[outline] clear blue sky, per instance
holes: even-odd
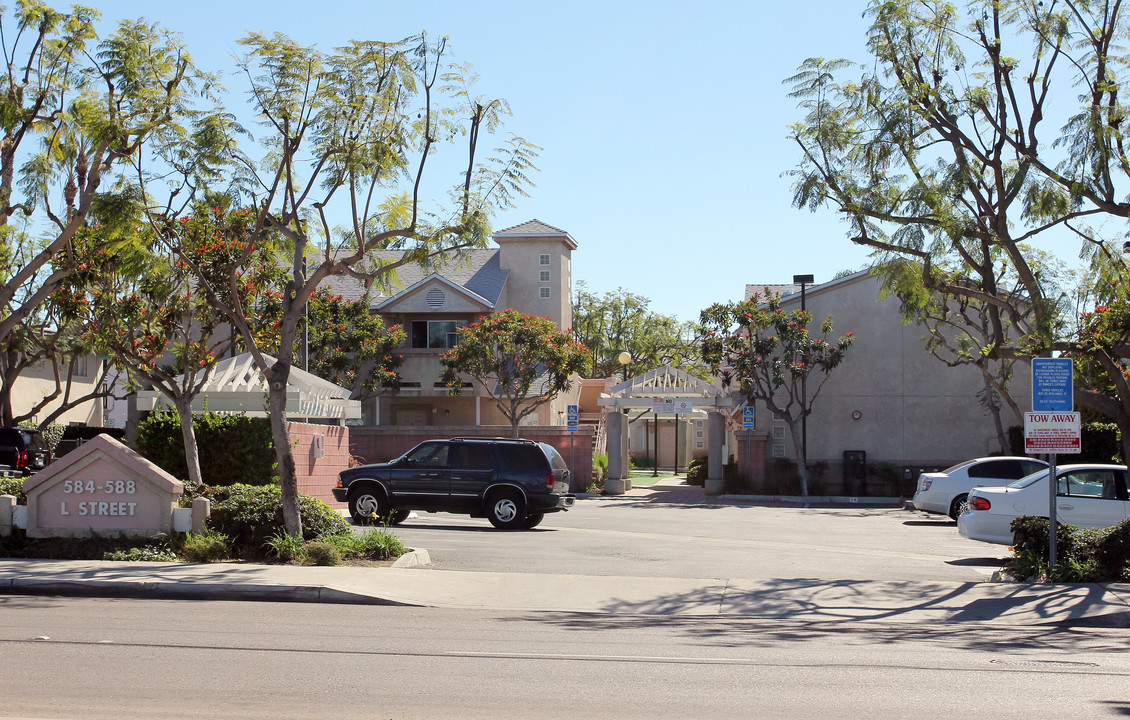
[[[531,196],[495,221],[496,230],[535,218],[568,231],[580,246],[574,254],[574,277],[597,293],[623,288],[650,298],[655,311],[691,320],[711,302],[741,299],[746,284],[789,282],[793,274],[810,273],[821,283],[842,270],[858,270],[867,263],[866,252],[845,239],[844,227],[830,211],[811,212],[792,208],[790,179],[781,175],[796,165],[797,152],[787,139],[788,126],[801,116],[782,82],[809,56],[865,58],[865,0],[807,0],[803,2],[674,2],[661,0],[547,3],[525,1],[327,0],[312,2],[245,0],[158,3],[151,0],[88,0],[110,20],[144,17],[181,33],[199,66],[233,76],[236,40],[250,30],[284,33],[298,42],[328,50],[350,39],[394,40],[426,29],[432,36],[449,35],[456,58],[472,64],[481,77],[479,93],[508,99],[514,113],[506,128],[543,147]]]

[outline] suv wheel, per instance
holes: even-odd
[[[367,485],[350,495],[348,506],[350,514],[355,524],[371,524],[375,522],[381,522],[389,513],[389,507],[383,491],[371,485]]]
[[[488,519],[495,528],[507,530],[521,527],[526,518],[524,498],[517,492],[512,490],[505,490],[493,494],[489,501]]]
[[[523,529],[532,529],[541,523],[545,516],[545,513],[529,513],[522,524]]]

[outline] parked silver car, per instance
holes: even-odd
[[[972,459],[958,464],[939,472],[923,473],[919,475],[918,488],[913,499],[913,505],[920,510],[948,515],[956,521],[970,492],[975,487],[1003,485],[1048,467],[1048,462],[1021,456],[998,456]]]
[[[1058,522],[1085,528],[1110,527],[1127,519],[1130,508],[1127,492],[1127,467],[1115,465],[1075,464],[1057,467],[1056,515]],[[970,492],[966,510],[957,518],[960,535],[974,540],[1011,546],[1015,539],[1010,525],[1014,519],[1023,516],[1048,517],[1050,503],[1048,483],[1049,470],[1045,469],[1021,479],[1005,487],[978,488]]]

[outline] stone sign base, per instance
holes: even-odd
[[[174,531],[173,515],[184,489],[181,482],[122,443],[106,435],[99,435],[23,482],[27,499],[27,535],[33,538],[68,536],[80,537],[124,535],[146,537]]]

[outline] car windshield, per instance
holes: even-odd
[[[1025,488],[1042,479],[1048,474],[1048,469],[1044,468],[1022,478],[1006,486],[1009,488],[1018,489]]]

